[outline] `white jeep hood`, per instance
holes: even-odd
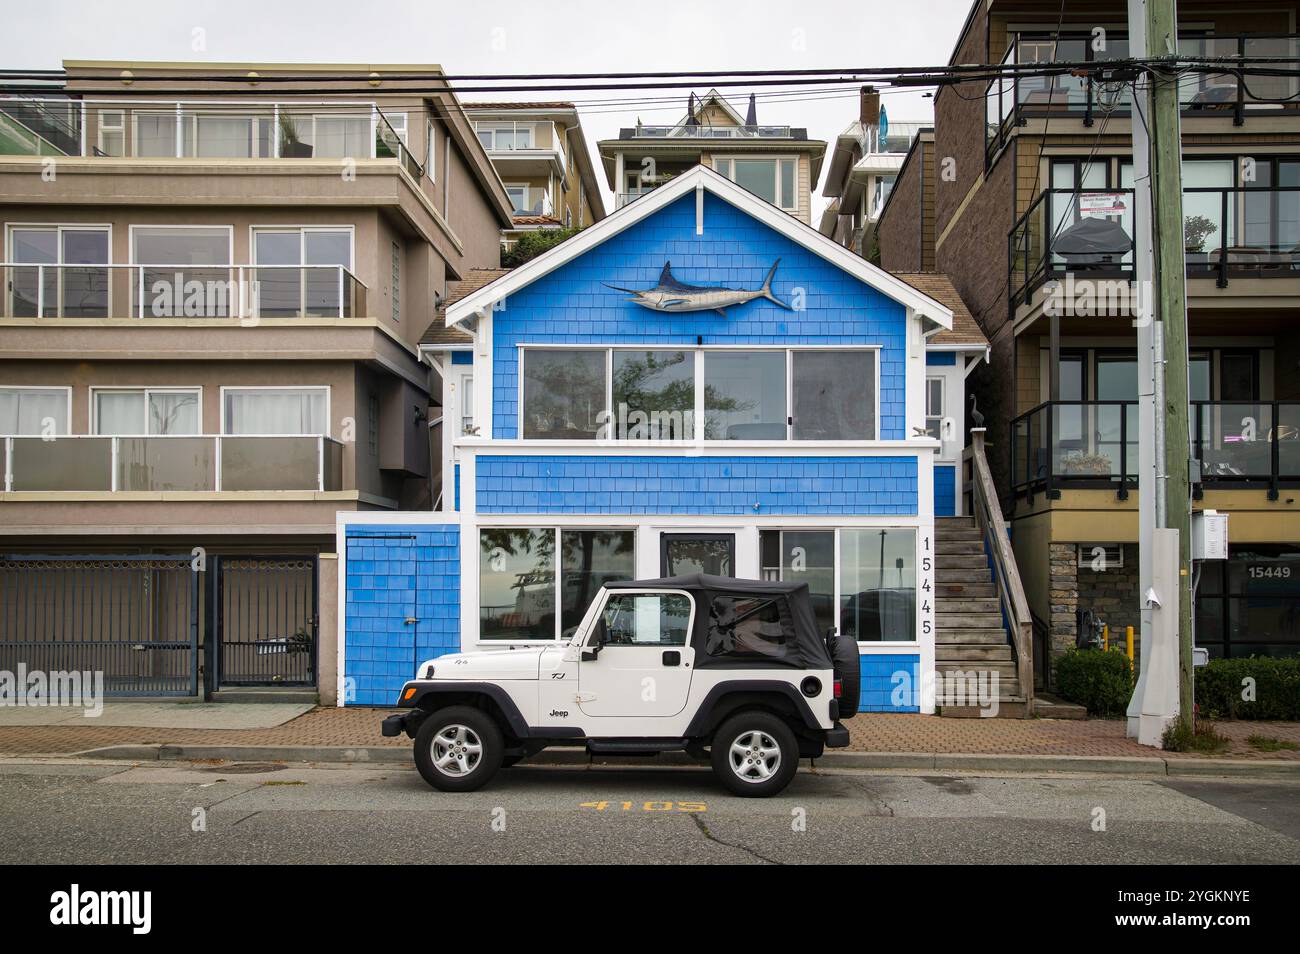
[[[552,647],[521,647],[508,649],[448,654],[426,661],[420,665],[418,672],[422,677],[431,664],[434,668],[434,681],[451,680],[463,681],[484,680],[537,680],[539,675],[539,663],[542,653]]]

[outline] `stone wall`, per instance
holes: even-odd
[[[1084,565],[1077,570],[1077,590],[1078,604],[1081,609],[1090,609],[1109,625],[1111,647],[1124,647],[1125,627],[1133,625],[1135,634],[1135,648],[1140,630],[1139,573],[1139,557],[1137,544],[1123,544],[1123,566],[1108,566],[1100,570],[1091,569],[1086,552]]]
[[[1077,549],[1074,543],[1051,543],[1049,550],[1050,574],[1049,594],[1050,600],[1050,630],[1052,661],[1075,646],[1077,628],[1076,615],[1078,604]]]

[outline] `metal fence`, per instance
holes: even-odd
[[[215,558],[215,630],[217,641],[217,686],[314,686],[316,682],[317,605],[317,558],[298,556],[235,556]]]
[[[198,691],[199,577],[188,557],[157,555],[95,556],[31,555],[0,555],[0,670],[16,673],[21,665],[29,672],[102,672],[106,696],[193,695]]]

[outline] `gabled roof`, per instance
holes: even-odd
[[[528,285],[699,188],[714,195],[770,227],[831,264],[946,329],[952,329],[953,310],[912,285],[879,268],[809,226],[705,166],[699,165],[620,209],[571,238],[455,302],[447,308],[446,323],[451,326],[488,310],[493,303]]]
[[[438,346],[464,349],[473,343],[472,335],[458,327],[448,326],[445,319],[447,309],[450,305],[508,273],[510,269],[500,268],[471,269],[463,279],[448,283],[447,296],[440,302],[434,319],[421,337],[419,345],[429,350],[438,350]]]
[[[948,306],[953,314],[952,328],[941,331],[930,337],[927,342],[928,346],[952,349],[968,346],[973,349],[986,349],[989,343],[974,317],[946,274],[935,272],[916,273],[894,273],[896,277],[908,283],[930,297]]]

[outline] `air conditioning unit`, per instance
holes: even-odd
[[[1122,544],[1114,543],[1082,543],[1077,546],[1078,568],[1092,570],[1112,570],[1122,568],[1124,564],[1124,549]]]

